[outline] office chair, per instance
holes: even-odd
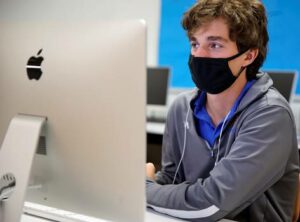
[[[298,186],[298,190],[296,198],[296,200],[293,213],[293,222],[297,222],[299,220],[300,214],[300,173],[299,175]]]

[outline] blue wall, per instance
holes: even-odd
[[[263,0],[268,16],[268,27],[270,38],[268,55],[262,69],[269,70],[297,70],[300,74],[300,15],[299,11],[300,5],[300,0],[290,0],[286,1],[272,0]],[[189,44],[185,33],[181,26],[181,19],[183,14],[191,5],[195,3],[195,0],[186,0],[182,1],[178,0],[162,0],[161,24],[160,29],[159,52],[159,65],[172,67],[172,77],[171,86],[180,88],[189,87],[193,87],[194,85],[190,77],[190,73],[187,64],[189,52]],[[300,94],[300,81],[298,81],[296,90],[297,94]]]

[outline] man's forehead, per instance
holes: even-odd
[[[220,41],[229,41],[229,28],[227,23],[225,19],[219,18],[216,19],[200,25],[200,26],[194,29],[190,36],[191,41],[192,40],[199,39],[211,41],[219,40]]]
[[[205,37],[201,38],[200,36],[194,36],[194,35],[190,37],[191,42],[192,41],[196,41],[199,40],[199,37],[203,40],[210,41],[218,41],[225,42],[229,42],[229,39],[226,37],[218,35],[203,36]]]

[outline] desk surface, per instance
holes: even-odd
[[[48,222],[52,221],[71,222],[110,222],[105,220],[78,214],[71,212],[62,210],[55,208],[49,207],[42,205],[29,202],[25,202],[24,208],[24,212],[27,212],[22,215],[21,222]],[[163,214],[161,214],[156,212],[151,209],[147,208],[145,212],[145,222],[179,222],[184,220],[177,219]],[[229,222],[230,220],[221,219],[220,222]]]
[[[22,215],[21,222],[47,222],[52,221],[73,222],[111,222],[106,220],[82,215],[75,213],[54,208],[34,203],[29,202],[25,202],[24,208],[24,212],[27,212]],[[147,208],[145,215],[145,222],[178,222],[183,220],[176,219],[166,215],[160,214],[152,210]]]
[[[145,222],[179,222],[183,220],[175,219],[167,216],[156,214],[158,213],[150,212],[146,211],[145,218]],[[45,219],[38,217],[33,216],[24,214],[22,217],[21,222],[49,222],[52,220]],[[108,222],[110,221],[102,220],[97,220],[94,222]],[[89,222],[93,222],[95,221],[91,221]]]
[[[163,215],[150,211],[146,211],[145,218],[145,222],[179,222],[184,220],[175,219],[164,215]],[[28,215],[24,214],[23,216],[22,214],[21,222],[50,222],[50,220],[45,219]],[[223,219],[218,222],[234,222],[231,220]],[[109,221],[100,220],[96,222],[107,222]]]
[[[151,122],[147,122],[146,128],[146,132],[149,133],[154,134],[163,135],[165,128],[165,123],[159,123]]]

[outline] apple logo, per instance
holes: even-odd
[[[40,49],[37,54],[37,56],[33,56],[29,58],[26,68],[27,68],[27,75],[30,80],[35,79],[35,80],[39,80],[42,74],[41,65],[44,59],[42,56],[39,56],[42,52],[43,49]]]

